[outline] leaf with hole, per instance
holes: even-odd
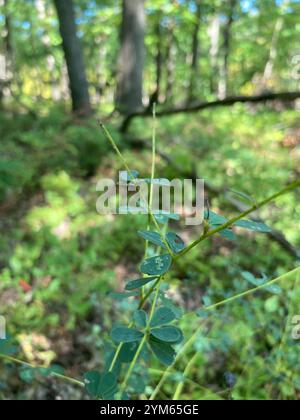
[[[157,279],[159,277],[155,276],[151,276],[151,277],[142,278],[134,280],[129,281],[126,285],[125,288],[125,290],[129,291],[140,288],[146,285],[150,282]]]
[[[239,227],[242,228],[257,232],[264,233],[268,233],[272,232],[272,229],[265,224],[261,222],[257,222],[245,220],[239,220],[241,221],[237,221],[234,225]]]
[[[111,334],[111,338],[117,343],[123,342],[126,343],[132,342],[139,341],[143,338],[143,333],[137,330],[132,328],[122,327],[117,326],[112,329]]]
[[[180,236],[175,233],[171,232],[168,232],[166,236],[166,239],[171,249],[174,253],[179,253],[185,248],[185,244],[183,240],[180,237]]]
[[[160,234],[156,232],[152,231],[138,231],[138,235],[147,241],[148,241],[153,244],[161,247],[165,249],[166,249],[166,246],[163,241]]]
[[[134,312],[134,320],[136,327],[141,329],[146,328],[147,324],[147,313],[143,310],[138,310]]]
[[[142,262],[141,269],[142,273],[150,275],[162,275],[166,273],[170,268],[172,263],[172,259],[170,255],[168,254],[164,254],[164,255],[152,257],[147,259]]]
[[[172,343],[175,344],[179,344],[183,339],[183,335],[180,329],[176,327],[172,326],[163,326],[159,328],[155,328],[151,329],[151,335],[160,340],[164,342]]]
[[[174,313],[170,308],[166,307],[161,307],[156,310],[150,323],[151,328],[152,327],[157,327],[171,323],[176,317]]]
[[[172,346],[171,345],[156,339],[156,338],[150,336],[150,338],[148,342],[150,348],[158,360],[163,364],[169,366],[173,364],[175,360],[176,353]]]

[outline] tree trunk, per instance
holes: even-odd
[[[229,0],[228,18],[224,28],[223,35],[224,38],[222,51],[223,53],[223,61],[220,67],[220,77],[218,93],[219,99],[225,99],[228,93],[228,66],[230,50],[231,38],[231,31],[232,25],[234,21],[234,14],[235,8],[237,4],[237,0]]]
[[[121,47],[119,55],[118,68],[118,74],[116,98],[116,106],[123,114],[127,115],[142,109],[142,95],[143,75],[145,48],[144,44],[145,24],[145,15],[144,0],[123,0],[123,14],[121,32]]]
[[[218,63],[219,49],[220,27],[220,15],[215,15],[212,20],[211,25],[209,29],[210,43],[210,54],[211,72],[210,83],[211,89],[211,93],[214,94],[217,92],[217,87],[218,81],[217,77],[218,73]]]
[[[175,65],[176,49],[174,39],[174,25],[175,24],[171,23],[169,29],[167,48],[166,57],[166,65],[167,77],[165,97],[165,102],[172,102],[173,96],[173,91],[175,75]]]
[[[69,81],[69,85],[72,99],[73,111],[80,116],[88,116],[91,112],[91,107],[89,94],[82,49],[77,33],[74,8],[72,0],[54,0],[59,20],[60,34],[61,34],[64,53],[68,71]]]
[[[0,54],[0,103],[5,96],[9,96],[11,93],[11,85],[13,77],[13,49],[11,35],[12,34],[11,27],[11,13],[9,9],[9,0],[4,0],[0,3],[3,8],[4,26],[4,30],[5,30],[3,38],[4,49],[3,54]]]
[[[272,77],[274,65],[278,54],[278,43],[280,36],[282,30],[284,25],[284,18],[283,14],[289,4],[289,0],[286,0],[282,3],[280,11],[280,15],[276,21],[272,37],[268,60],[265,67],[262,79],[260,88],[263,90],[266,86],[268,82]]]
[[[197,97],[197,92],[195,92],[196,88],[196,82],[199,77],[199,36],[201,13],[201,0],[197,0],[196,3],[197,8],[195,15],[195,21],[192,40],[191,67],[191,73],[189,82],[188,93],[188,99],[187,97],[188,103]]]
[[[159,103],[160,101],[161,86],[162,70],[163,59],[162,58],[162,37],[161,18],[160,14],[158,14],[157,19],[157,24],[155,29],[156,35],[156,55],[155,59],[156,65],[156,78],[155,89],[150,99],[149,106],[152,108],[153,103]]]

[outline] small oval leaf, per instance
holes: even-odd
[[[144,328],[147,326],[147,313],[143,310],[136,310],[134,314],[134,319],[136,327],[139,328],[143,329]]]
[[[114,327],[111,332],[111,338],[117,343],[123,342],[126,343],[137,341],[141,340],[143,336],[143,333],[135,329],[123,327]]]
[[[268,233],[272,232],[272,229],[265,224],[261,222],[257,222],[245,220],[240,220],[235,223],[235,227],[236,226],[247,229],[253,231],[263,233]]]
[[[150,337],[148,344],[149,344],[150,348],[158,360],[165,365],[169,366],[173,364],[175,360],[176,353],[172,346],[171,345],[156,339],[154,337]]]
[[[138,279],[129,281],[126,285],[125,288],[125,290],[130,291],[144,286],[150,282],[151,282],[159,277],[156,276],[150,276],[152,277],[142,278]]]
[[[141,269],[142,273],[150,275],[162,275],[166,273],[169,269],[170,268],[172,263],[172,259],[170,255],[168,254],[164,254],[164,255],[152,257],[147,259],[142,262]]]
[[[151,321],[150,326],[153,327],[157,327],[171,323],[176,317],[174,313],[170,308],[164,307],[159,307],[155,312]]]
[[[160,340],[165,342],[178,344],[179,343],[183,340],[183,335],[180,329],[176,327],[172,326],[164,326],[160,328],[151,329],[151,335]]]
[[[180,236],[175,233],[171,232],[170,232],[166,234],[166,239],[170,247],[174,253],[179,253],[185,248],[185,244],[183,240],[180,237]]]
[[[153,244],[161,247],[165,249],[166,249],[166,246],[163,241],[160,234],[156,232],[152,231],[138,231],[138,235],[147,241],[148,241]]]

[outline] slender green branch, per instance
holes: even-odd
[[[149,208],[152,208],[153,200],[153,181],[155,177],[156,155],[156,105],[154,102],[153,107],[153,120],[152,141],[152,155],[151,170],[151,174],[150,191],[148,205]],[[148,254],[148,250],[149,242],[150,241],[146,240],[145,245],[145,249],[144,258],[146,258]],[[147,231],[151,230],[150,229],[151,221],[151,217],[149,213],[148,218]],[[141,296],[143,299],[144,295],[144,287],[142,287],[141,290]]]
[[[156,287],[159,283],[161,279],[161,275],[153,284],[146,294],[145,295],[140,301],[138,309],[142,309],[144,306],[146,302],[155,289]],[[110,366],[109,371],[110,372],[112,371],[117,361],[119,355],[124,344],[122,341],[118,346],[116,350],[115,354]],[[133,322],[131,322],[128,327],[130,328],[133,326]]]
[[[187,364],[183,373],[183,378],[178,384],[175,390],[172,400],[179,400],[180,397],[185,383],[185,378],[186,378],[190,375],[191,371],[199,356],[199,354],[197,351]]]
[[[147,339],[147,334],[145,334],[139,345],[139,346],[132,361],[130,364],[129,368],[122,384],[120,388],[120,393],[122,396],[126,388],[128,382],[135,366],[142,350]]]
[[[277,193],[258,203],[253,206],[247,210],[241,213],[237,216],[229,220],[222,225],[205,233],[199,238],[192,243],[187,247],[180,253],[175,256],[175,260],[176,260],[186,254],[203,241],[223,230],[230,227],[236,223],[236,222],[269,203],[282,196],[294,190],[300,186],[300,179],[292,183],[287,186]]]
[[[159,288],[162,278],[161,278],[158,283],[154,299],[153,300],[150,313],[145,331],[145,333],[143,337],[132,361],[129,366],[128,370],[121,387],[120,390],[120,394],[122,395],[125,389],[129,379],[137,362],[139,356],[148,337],[150,329],[150,326],[155,310],[159,294]]]
[[[292,278],[296,278],[296,274],[300,274],[300,267],[298,267],[293,270],[287,273],[283,274],[283,275],[264,284],[236,295],[221,301],[217,303],[204,308],[205,310],[210,311],[236,300],[250,295],[269,286],[270,286],[279,282],[285,280]]]
[[[262,285],[252,289],[229,298],[205,308],[208,311],[210,311],[227,304],[233,301],[252,294],[269,286],[284,280],[288,280],[291,278],[297,278],[300,273],[300,267],[297,268],[281,276]],[[184,354],[188,352],[193,345],[196,340],[198,335],[202,327],[202,323],[196,330],[179,351],[175,360],[173,364],[167,368],[153,392],[149,400],[154,400],[158,394],[161,388],[164,384],[168,376],[177,362],[181,359]]]
[[[34,365],[28,362],[23,361],[14,357],[0,353],[0,358],[7,361],[18,364],[22,366],[28,367],[34,369],[42,369],[46,368],[44,366],[40,366]],[[83,387],[85,386],[84,382],[75,379],[71,377],[54,372],[51,372],[51,376],[64,380],[79,386]]]
[[[109,141],[113,148],[116,153],[121,160],[130,176],[132,182],[135,184],[136,181],[131,170],[128,165],[125,159],[119,149],[116,143],[108,130],[103,123],[99,122],[100,126],[103,131],[104,134]],[[162,240],[170,255],[174,258],[174,254],[167,241],[162,233],[161,229],[152,211],[152,209],[149,205],[149,203],[148,199],[147,199],[141,195],[142,198],[146,206],[150,216],[156,228],[161,235]]]

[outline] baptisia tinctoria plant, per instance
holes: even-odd
[[[124,292],[110,292],[110,298],[120,301],[126,301],[132,297],[136,297],[132,304],[137,306],[128,325],[114,325],[110,332],[111,348],[107,355],[104,368],[85,373],[82,381],[67,377],[58,366],[46,369],[26,363],[13,356],[15,350],[9,339],[0,341],[0,357],[10,362],[21,364],[23,377],[33,379],[36,375],[54,376],[85,388],[93,399],[115,399],[146,398],[145,390],[151,401],[158,397],[163,385],[173,372],[174,366],[188,352],[193,348],[202,324],[214,310],[237,299],[241,299],[261,289],[266,290],[270,293],[281,294],[281,289],[277,283],[286,280],[293,280],[299,273],[299,267],[271,281],[265,277],[258,279],[250,273],[243,271],[242,276],[253,288],[216,303],[204,298],[204,305],[195,312],[198,317],[193,335],[186,337],[179,326],[180,318],[189,317],[169,299],[165,293],[172,267],[183,257],[204,241],[218,234],[229,240],[234,240],[237,234],[232,230],[234,226],[260,233],[268,233],[272,230],[265,224],[248,220],[247,216],[281,196],[292,191],[300,186],[300,180],[295,181],[277,193],[260,202],[256,201],[242,193],[238,193],[248,202],[249,208],[234,218],[228,219],[206,208],[202,235],[188,246],[178,234],[169,230],[169,220],[179,219],[178,215],[162,212],[152,213],[152,187],[155,176],[155,166],[156,144],[154,122],[152,142],[152,161],[149,197],[145,197],[143,205],[148,209],[149,216],[144,230],[136,233],[145,244],[144,258],[139,267],[140,276],[127,281]],[[106,127],[100,124],[104,134],[121,160],[126,171],[126,182],[135,183],[139,175],[136,171],[131,170]],[[176,382],[173,400],[180,399],[183,388],[193,366],[197,362],[198,352],[196,351],[187,364],[183,372]],[[147,388],[152,358],[156,358],[164,368],[159,371],[160,377],[154,388]]]

